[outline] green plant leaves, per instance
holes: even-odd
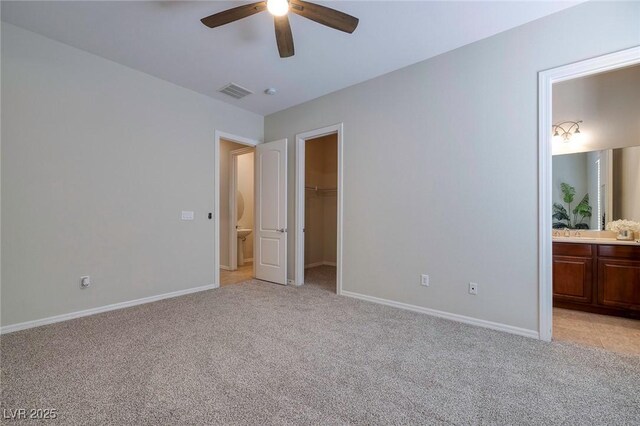
[[[558,221],[553,223],[553,229],[564,228],[569,227],[570,222],[570,218],[567,211],[566,211],[565,207],[558,203],[553,203],[553,212],[552,217]]]
[[[573,202],[576,192],[574,187],[566,183],[561,183],[561,190],[563,194],[563,201],[568,204],[568,209],[559,203],[553,203],[553,209],[552,218],[556,220],[553,224],[554,229],[562,228],[577,229],[589,229],[589,223],[584,223],[584,219],[592,217],[592,208],[589,204],[589,193],[586,194],[573,210],[571,210],[571,203]],[[573,221],[569,213],[569,209],[573,215]]]
[[[568,221],[570,219],[567,211],[564,206],[558,203],[554,203],[553,206],[553,213],[552,217],[555,219],[560,220],[566,220]]]
[[[576,192],[574,187],[566,183],[561,183],[561,190],[564,196],[563,201],[568,204],[572,203],[574,199],[575,193]]]
[[[579,215],[583,218],[592,216],[592,208],[589,204],[589,196],[590,195],[586,194],[577,206],[573,209],[573,214]]]

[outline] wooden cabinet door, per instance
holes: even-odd
[[[591,258],[560,256],[555,255],[553,258],[553,291],[554,299],[568,301],[586,303],[591,303],[592,299],[592,293],[593,263]]]
[[[605,306],[635,310],[640,310],[640,261],[612,259],[604,259],[600,258],[598,261],[598,303]]]

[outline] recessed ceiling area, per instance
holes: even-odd
[[[2,1],[2,20],[239,107],[264,116],[426,59],[575,5],[580,2],[527,1],[523,2],[341,1],[317,2],[360,18],[359,26],[352,35],[333,30],[291,13],[290,20],[295,37],[296,56],[284,59],[279,57],[274,35],[273,16],[264,12],[215,29],[206,28],[199,20],[204,17],[244,3],[235,1],[179,1],[157,2],[121,1],[66,1],[22,2]],[[231,81],[250,90],[253,94],[236,100],[217,91]],[[270,87],[277,88],[277,94],[270,96],[263,92]]]

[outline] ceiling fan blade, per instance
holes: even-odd
[[[294,13],[329,27],[348,33],[353,33],[358,25],[359,19],[347,14],[324,6],[299,0],[290,0],[290,11]]]
[[[285,15],[280,17],[274,16],[275,32],[277,44],[280,56],[282,58],[290,57],[294,55],[294,46],[292,33],[288,17],[289,16]]]
[[[262,1],[229,9],[209,16],[201,19],[201,22],[209,28],[213,28],[233,22],[266,10],[266,1]]]

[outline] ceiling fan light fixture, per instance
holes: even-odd
[[[294,55],[294,42],[288,15],[289,12],[298,15],[327,27],[352,34],[358,25],[358,18],[328,7],[302,0],[262,0],[256,2],[235,7],[214,14],[201,19],[202,24],[210,28],[216,28],[248,17],[267,10],[273,16],[276,42],[280,58],[287,58]]]
[[[274,16],[283,16],[287,14],[289,10],[289,4],[288,0],[267,0],[267,10]]]

